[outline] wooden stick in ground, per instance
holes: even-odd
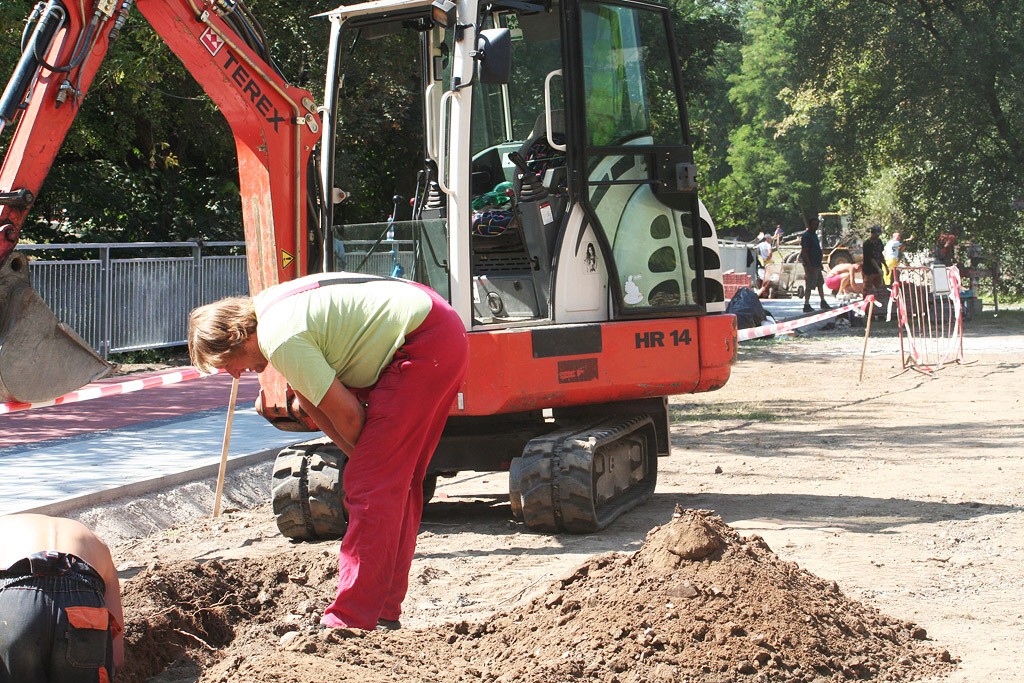
[[[226,474],[226,470],[232,425],[239,384],[239,378],[235,377],[232,384],[224,435],[221,459],[216,489],[215,502],[213,517],[219,516],[224,482]]]
[[[873,314],[873,309],[874,301],[873,297],[868,297],[865,309],[865,313],[867,317],[866,326],[860,371],[858,383],[862,382],[868,341],[870,333]]]

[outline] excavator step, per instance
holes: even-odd
[[[590,533],[604,528],[625,512],[648,500],[655,489],[657,473],[656,431],[651,415],[614,418],[559,429],[530,441],[524,449],[523,455],[512,460],[509,474],[510,500],[514,517],[536,531],[551,532]]]

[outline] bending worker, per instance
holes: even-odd
[[[77,521],[32,514],[19,514],[0,517],[0,623],[0,683],[105,683],[113,679],[115,670],[123,664],[123,616],[118,577],[108,548],[93,532]]]
[[[423,482],[426,470],[468,366],[468,341],[462,320],[443,298],[428,287],[404,280],[340,273],[307,276],[266,289],[255,297],[227,298],[192,311],[187,338],[192,361],[201,370],[223,369],[235,377],[248,370],[260,372],[270,363],[284,376],[298,397],[301,407],[348,457],[343,476],[348,526],[339,551],[339,591],[320,622],[328,627],[365,629],[398,628],[423,507]]]
[[[863,294],[863,283],[856,280],[856,276],[861,272],[861,264],[841,263],[833,267],[825,277],[824,281],[825,287],[832,290],[833,294],[841,295],[856,294]]]

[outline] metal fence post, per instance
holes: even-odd
[[[101,335],[99,352],[105,360],[109,357],[112,344],[112,274],[110,260],[110,248],[102,246],[99,248],[100,266],[100,278],[101,282],[100,291],[101,301],[99,302],[101,314],[100,327]]]
[[[192,254],[193,258],[193,279],[192,308],[194,308],[201,304],[203,300],[203,272],[202,251],[203,241],[197,238],[193,238]]]

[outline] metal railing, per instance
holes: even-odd
[[[18,249],[30,256],[30,276],[33,286],[58,319],[72,328],[104,358],[113,353],[186,344],[187,316],[194,307],[228,296],[247,294],[249,290],[243,242],[191,242],[170,242],[19,245]],[[114,255],[129,250],[142,256],[118,258]],[[68,258],[68,251],[84,255],[79,259]]]

